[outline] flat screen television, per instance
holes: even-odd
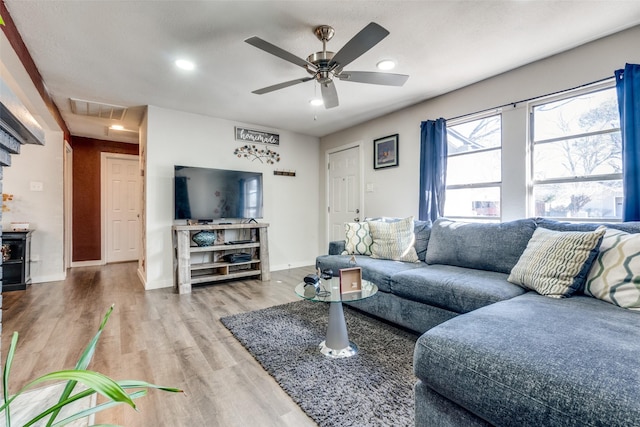
[[[184,166],[176,165],[174,169],[174,217],[177,221],[186,219],[204,221],[210,221],[224,218],[235,219],[263,218],[263,186],[262,173]]]

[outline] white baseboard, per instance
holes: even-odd
[[[60,273],[52,274],[48,275],[36,276],[32,276],[32,284],[39,283],[53,282],[60,281],[64,281],[66,278],[66,272],[62,272]]]
[[[304,261],[296,263],[281,265],[271,266],[270,271],[280,271],[295,268],[304,267],[315,266],[315,259],[311,261]]]
[[[151,281],[151,282],[145,280],[143,276],[142,271],[138,268],[138,275],[144,286],[145,290],[149,290],[173,287],[173,280],[168,281],[166,280]]]
[[[71,263],[71,267],[78,267],[97,266],[102,266],[107,264],[102,260],[91,260],[89,261],[83,261],[73,262]]]

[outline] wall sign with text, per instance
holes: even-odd
[[[244,128],[240,127],[235,127],[235,139],[237,140],[263,144],[274,145],[279,145],[279,134],[272,133]]]

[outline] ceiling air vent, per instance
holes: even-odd
[[[72,112],[77,115],[87,116],[113,120],[123,120],[127,110],[127,107],[102,103],[70,98]]]

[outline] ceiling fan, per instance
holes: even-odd
[[[390,32],[376,23],[371,22],[350,40],[336,53],[326,50],[326,45],[335,33],[334,29],[327,25],[322,25],[315,28],[314,33],[323,44],[323,50],[309,55],[306,60],[298,57],[256,36],[246,39],[245,42],[264,51],[301,67],[305,69],[311,76],[288,81],[256,90],[251,92],[260,95],[312,80],[316,80],[320,85],[324,106],[328,109],[339,105],[337,93],[333,78],[344,81],[393,86],[402,86],[410,76],[400,74],[358,71],[343,71],[344,67],[366,52],[386,37]]]

